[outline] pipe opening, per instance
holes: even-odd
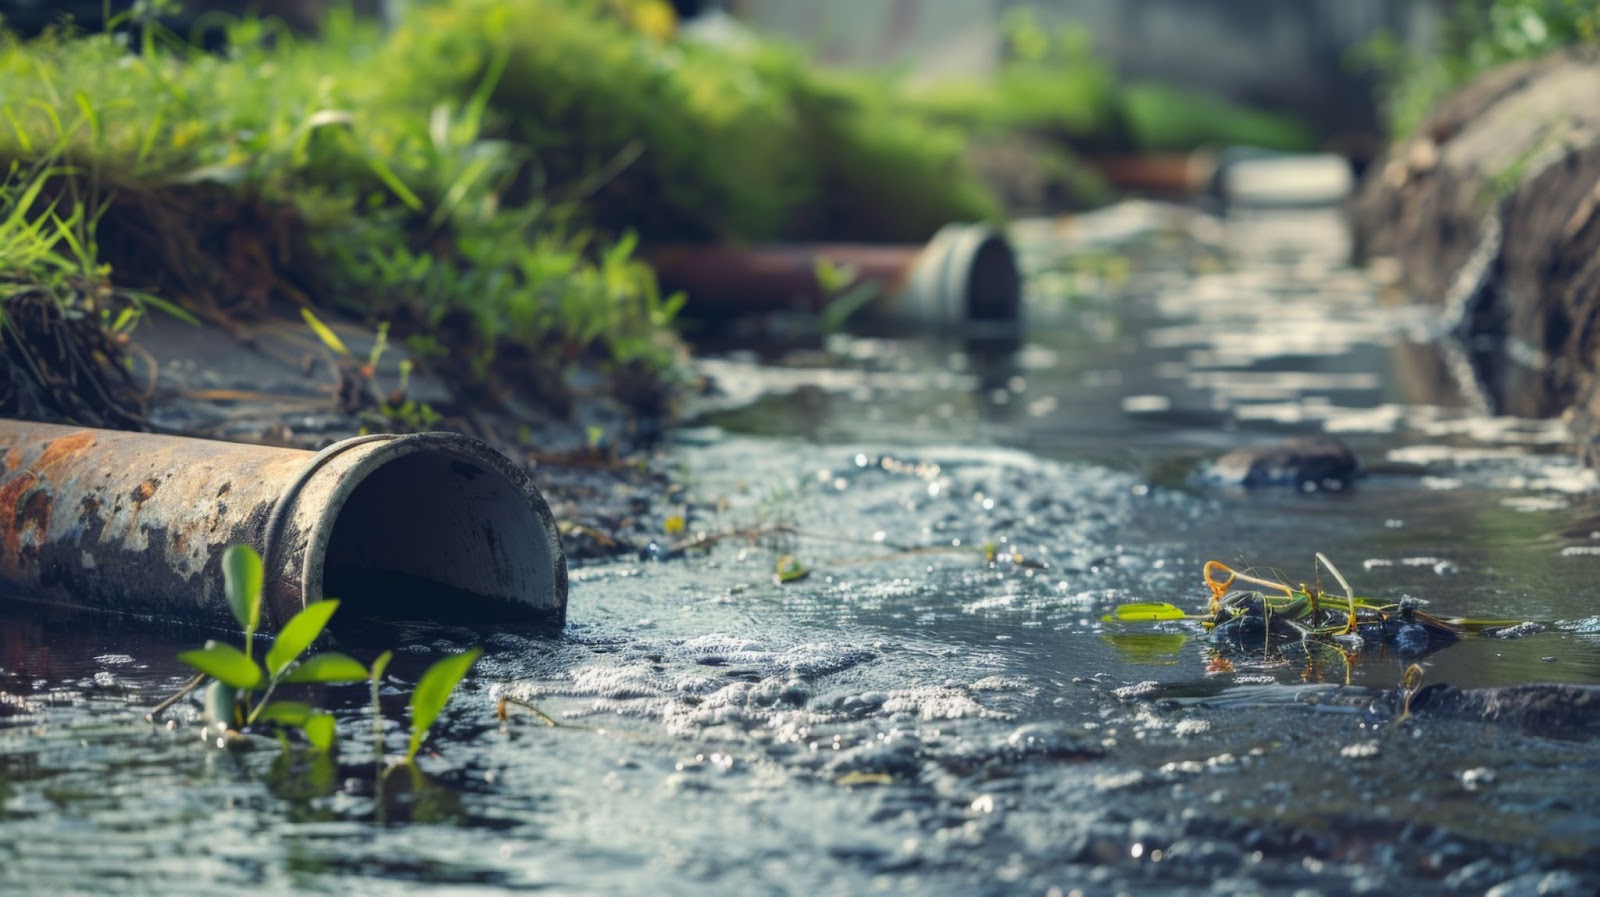
[[[341,618],[444,619],[463,621],[535,620],[560,624],[565,598],[557,593],[553,536],[521,487],[499,471],[455,453],[422,449],[381,463],[360,480],[334,513],[319,571],[316,557],[307,557],[307,594],[341,599]]]
[[[966,274],[965,293],[965,309],[968,322],[1016,322],[1020,315],[1021,277],[1015,255],[1003,237],[996,234],[987,234],[978,245]]]

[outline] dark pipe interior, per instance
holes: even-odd
[[[341,600],[352,616],[465,622],[495,620],[536,620],[559,613],[557,597],[553,593],[549,538],[540,519],[517,486],[495,471],[446,453],[424,451],[400,457],[377,468],[356,486],[337,515],[324,561],[322,593]]]
[[[971,263],[965,298],[968,321],[1015,321],[1020,313],[1021,278],[1014,254],[1003,238],[991,235],[980,244]]]

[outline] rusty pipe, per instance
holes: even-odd
[[[320,452],[184,438],[0,420],[0,586],[24,598],[230,626],[220,566],[221,551],[233,544],[251,545],[267,564],[262,627],[274,629],[308,602],[327,596],[344,599],[341,615],[443,620],[512,619],[559,627],[564,620],[567,582],[565,558],[549,506],[522,469],[481,441],[450,432],[349,438]]]
[[[819,280],[818,269],[823,263],[835,267],[854,285],[873,284],[879,292],[866,311],[882,320],[961,329],[979,323],[1014,325],[1021,313],[1021,280],[1015,253],[1004,235],[984,224],[947,224],[925,245],[787,244],[752,247],[686,245],[665,247],[652,254],[650,261],[665,288],[684,291],[688,297],[687,312],[704,316],[785,311],[818,313],[836,298]]]
[[[1108,183],[1120,190],[1138,193],[1171,196],[1191,196],[1206,190],[1217,170],[1218,162],[1214,155],[1205,151],[1186,154],[1109,155],[1089,157],[1086,161],[1102,175]]]

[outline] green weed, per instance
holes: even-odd
[[[382,761],[382,712],[379,700],[379,684],[393,653],[382,653],[369,668],[345,653],[333,652],[307,654],[340,606],[336,599],[311,603],[284,623],[262,660],[253,657],[254,637],[260,624],[263,569],[261,558],[248,546],[232,546],[222,557],[227,602],[243,632],[243,649],[210,639],[203,648],[180,653],[177,658],[211,680],[204,697],[207,719],[219,728],[218,744],[228,744],[230,734],[247,726],[272,724],[283,730],[298,730],[315,752],[326,753],[336,744],[336,724],[333,715],[300,701],[273,699],[274,691],[283,684],[368,684],[375,718],[375,751]],[[410,701],[411,737],[401,765],[412,764],[427,734],[463,677],[483,651],[476,648],[438,660],[421,675]]]

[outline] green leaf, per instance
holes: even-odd
[[[1181,632],[1137,631],[1108,631],[1100,634],[1101,639],[1115,648],[1121,660],[1131,663],[1169,665],[1177,663],[1183,648],[1190,636]]]
[[[233,545],[225,551],[222,561],[225,584],[225,593],[231,609],[241,626],[249,633],[255,632],[259,625],[261,594],[264,580],[263,561],[253,549],[245,545]]]
[[[809,576],[810,572],[794,555],[784,555],[776,562],[775,582],[782,584],[794,582],[804,579]]]
[[[301,314],[304,320],[321,342],[336,354],[342,357],[351,357],[351,352],[334,331],[321,321],[308,309],[301,307]]]
[[[412,732],[406,759],[413,760],[429,730],[462,678],[482,653],[482,648],[474,648],[465,652],[441,659],[426,670],[418,682],[411,699],[411,714]]]
[[[815,278],[820,291],[827,296],[836,295],[849,287],[855,282],[858,272],[850,266],[837,264],[825,256],[818,256],[815,260],[813,268]]]
[[[882,292],[878,284],[868,281],[863,281],[840,293],[823,308],[818,319],[818,326],[825,333],[835,333],[841,330],[849,318],[878,299]]]
[[[1102,616],[1102,621],[1109,623],[1147,622],[1179,620],[1185,619],[1189,616],[1185,611],[1171,604],[1159,602],[1119,604],[1111,613]]]
[[[316,640],[339,605],[338,600],[325,600],[308,605],[285,623],[266,656],[266,665],[270,675],[277,677]]]
[[[322,753],[328,753],[333,746],[336,734],[335,718],[331,715],[326,713],[316,713],[307,718],[302,726],[302,730],[315,750]]]
[[[250,690],[258,688],[264,683],[265,678],[260,667],[242,652],[230,645],[208,640],[203,649],[186,651],[179,654],[177,659],[210,676],[221,682],[238,689]]]
[[[378,683],[386,670],[393,657],[393,652],[389,650],[385,650],[373,661],[370,671],[370,677],[374,684]]]
[[[283,681],[293,683],[345,683],[366,681],[369,675],[368,670],[358,661],[337,651],[311,656],[290,671]]]
[[[287,726],[301,727],[317,712],[311,706],[303,702],[278,700],[270,703],[260,709],[255,716],[256,720],[266,722],[274,722]]]

